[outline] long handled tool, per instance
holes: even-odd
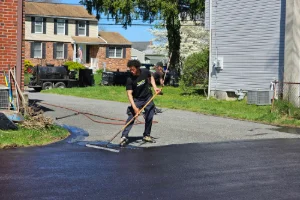
[[[114,135],[113,136],[104,146],[97,146],[89,144],[86,144],[87,147],[97,148],[98,149],[107,150],[113,152],[117,152],[117,153],[121,150],[117,149],[113,149],[108,147],[108,146],[123,130],[134,120],[138,117],[141,113],[150,103],[159,93],[156,92],[152,97],[139,111],[133,118],[129,121]],[[172,54],[171,52],[170,57],[167,66],[167,70],[168,70]],[[166,74],[164,77],[164,82],[165,80]],[[164,86],[162,86],[161,91],[163,87]]]

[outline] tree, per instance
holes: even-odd
[[[155,20],[159,19],[163,20],[166,27],[169,47],[169,54],[172,53],[172,58],[170,63],[171,67],[177,68],[179,64],[180,54],[180,43],[181,39],[180,34],[180,30],[181,24],[179,18],[183,20],[188,17],[193,20],[198,16],[202,14],[204,10],[205,0],[81,0],[80,3],[85,6],[90,14],[94,9],[96,12],[96,16],[99,20],[102,13],[109,17],[114,18],[116,23],[122,23],[124,28],[131,25],[133,20],[137,19],[141,19],[145,22],[153,23]]]
[[[202,51],[202,49],[208,48],[209,44],[209,32],[205,30],[204,31],[204,27],[200,22],[184,21],[185,22],[181,22],[180,35],[181,39],[180,50],[180,60],[184,61],[188,56],[194,53]],[[168,48],[167,31],[166,29],[161,27],[162,26],[157,26],[157,27],[149,30],[152,35],[154,36],[153,41],[152,39],[153,43],[150,47],[156,52],[162,54],[166,54],[166,52]]]

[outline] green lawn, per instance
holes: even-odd
[[[36,130],[21,128],[18,129],[20,130],[10,130],[4,131],[3,129],[0,133],[0,148],[22,147],[31,146],[36,146],[43,145],[55,142],[61,140],[65,138],[69,135],[68,131],[60,127],[56,126],[52,126],[52,127],[48,129]]]
[[[240,101],[225,101],[217,100],[212,98],[208,100],[204,97],[196,94],[188,95],[183,95],[181,88],[168,87],[163,88],[164,95],[157,96],[154,101],[158,107],[186,110],[206,114],[227,117],[237,119],[253,121],[277,125],[287,125],[300,126],[300,120],[293,119],[281,115],[276,112],[271,113],[271,106],[264,106],[248,105],[246,100]],[[95,86],[91,87],[81,88],[55,89],[45,91],[41,91],[45,93],[53,93],[57,94],[75,96],[96,99],[108,100],[122,102],[128,102],[124,86],[101,86],[96,82]]]

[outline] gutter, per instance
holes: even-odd
[[[209,20],[210,18],[209,32],[210,30],[209,46],[209,71],[208,78],[209,76],[208,89],[208,95],[207,99],[209,99],[211,94],[211,80],[210,76],[211,78],[212,68],[212,1],[214,0],[209,0],[210,14],[209,12],[210,17]]]
[[[26,14],[26,17],[38,17],[53,18],[66,19],[81,20],[95,21],[98,22],[98,21],[97,19],[89,18],[83,18],[77,17],[79,18],[69,17],[61,16],[45,15],[40,15],[30,14]]]
[[[105,39],[100,36],[99,36],[104,42],[105,40],[106,45],[108,43]]]

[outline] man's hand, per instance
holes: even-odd
[[[135,106],[136,107],[133,107],[134,112],[135,114],[135,118],[139,113],[140,109]]]
[[[157,95],[158,94],[161,92],[161,88],[156,88],[158,87],[154,88],[154,89]]]

